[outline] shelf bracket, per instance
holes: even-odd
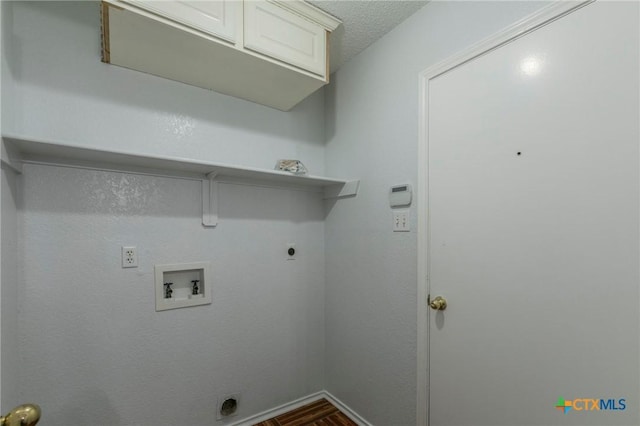
[[[330,185],[327,185],[324,190],[324,199],[338,198],[343,198],[355,196],[358,192],[360,180],[353,180],[353,181],[349,181],[343,184],[342,183]]]
[[[218,223],[218,183],[216,179],[217,172],[212,172],[206,175],[206,179],[202,179],[202,190],[203,212],[202,222],[204,227],[216,227]]]
[[[22,163],[22,157],[20,154],[19,150],[14,147],[14,145],[7,141],[3,137],[1,145],[0,158],[3,168],[6,166],[18,174],[22,174],[23,170]]]

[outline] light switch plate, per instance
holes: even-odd
[[[409,210],[394,210],[393,213],[393,232],[410,232],[409,214]]]

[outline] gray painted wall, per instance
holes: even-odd
[[[21,253],[25,267],[20,292],[20,355],[20,399],[39,402],[46,416],[46,425],[68,425],[71,417],[76,424],[109,426],[138,424],[196,426],[215,423],[217,397],[227,394],[241,392],[240,411],[234,421],[323,389],[324,363],[324,218],[320,194],[220,183],[219,226],[213,229],[201,226],[201,181],[31,165],[27,166],[21,178],[24,202],[20,214]],[[213,272],[213,304],[155,313],[154,265],[210,260]],[[121,269],[122,245],[138,246],[139,268]],[[295,261],[286,260],[286,243],[295,241],[299,254]]]
[[[14,44],[12,43],[13,23],[12,16],[13,2],[1,1],[0,6],[1,15],[0,22],[0,47],[0,87],[1,91],[0,108],[2,130],[5,131],[13,126],[13,113],[16,109],[14,104],[15,96],[15,87],[13,75],[10,66],[10,57],[14,54],[13,50]]]
[[[11,171],[3,168],[0,174],[0,235],[1,239],[0,250],[0,406],[1,412],[17,404],[18,373],[16,367],[19,363],[18,334],[17,330],[18,312],[17,293],[19,286],[19,267],[17,247],[18,238],[17,231],[17,210],[18,196],[16,175]],[[0,128],[4,130],[12,115],[13,110],[11,106],[14,86],[12,76],[7,67],[6,55],[10,53],[10,44],[5,34],[9,32],[13,25],[9,18],[11,5],[6,2],[0,2],[0,94]]]
[[[21,287],[20,272],[20,263],[18,253],[18,208],[19,202],[18,183],[14,172],[3,167],[0,176],[1,207],[0,212],[2,219],[0,225],[1,246],[0,279],[2,283],[0,311],[1,335],[0,343],[1,349],[0,363],[1,379],[0,385],[2,390],[0,403],[3,413],[21,403],[18,398],[19,376],[20,355],[18,326],[19,322],[19,291]]]
[[[242,392],[241,409],[235,420],[284,403],[324,388],[324,210],[319,194],[222,184],[219,228],[202,228],[200,182],[30,165],[15,182],[3,176],[2,234],[2,344],[23,334],[18,345],[4,345],[2,355],[3,407],[30,400],[42,405],[48,425],[67,424],[70,414],[80,424],[138,424],[143,414],[145,424],[209,425],[215,416],[217,396],[232,392]],[[3,52],[3,132],[91,147],[271,168],[278,158],[300,158],[315,175],[324,173],[324,93],[320,91],[288,113],[100,62],[99,7],[97,2],[16,2],[4,3]],[[215,284],[213,305],[158,313],[154,312],[153,264],[212,260]],[[141,268],[124,270],[120,266],[120,245],[138,246]],[[300,257],[294,262],[284,260],[288,242],[297,244]],[[16,213],[7,186],[18,188],[23,200]],[[18,266],[5,264],[19,258],[25,275],[17,282]],[[19,387],[9,381],[21,374]]]
[[[411,233],[392,233],[392,215],[388,200],[389,187],[394,184],[417,183],[418,97],[418,76],[419,72],[503,28],[541,7],[542,3],[512,2],[431,2],[402,24],[345,65],[335,74],[326,96],[327,149],[325,154],[327,174],[348,174],[362,178],[359,193],[353,201],[335,203],[326,220],[326,388],[374,425],[415,425],[416,399],[416,299],[417,277],[415,201],[411,207]]]

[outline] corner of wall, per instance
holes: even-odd
[[[326,90],[325,116],[326,124],[326,167],[328,176],[333,173],[362,179],[357,198],[342,201],[327,213],[325,225],[326,281],[325,309],[326,319],[326,368],[325,389],[375,424],[416,425],[417,415],[417,245],[415,196],[410,211],[410,232],[393,233],[391,208],[387,197],[392,184],[412,183],[416,191],[418,179],[418,76],[421,71],[531,13],[546,3],[542,2],[429,2],[421,9],[346,64],[332,76],[332,83]]]
[[[18,338],[18,311],[17,306],[19,277],[18,240],[17,182],[16,173],[3,167],[1,171],[0,180],[0,301],[0,405],[3,411],[19,404],[18,385],[19,367]]]

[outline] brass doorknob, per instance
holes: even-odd
[[[39,421],[41,413],[40,407],[35,404],[24,404],[13,409],[10,413],[3,417],[0,417],[0,426],[34,426]]]
[[[446,309],[447,305],[446,299],[440,296],[436,296],[430,303],[430,307],[435,310],[442,311]]]

